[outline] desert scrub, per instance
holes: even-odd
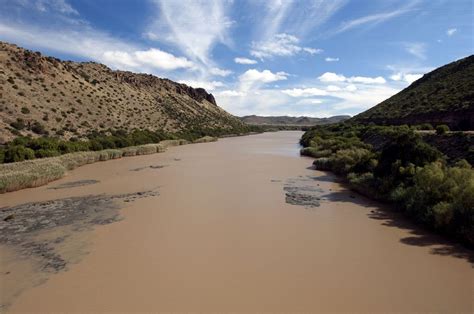
[[[86,164],[129,156],[158,153],[166,151],[166,146],[161,144],[149,144],[145,145],[120,149],[110,149],[99,151],[91,151],[70,153],[55,157],[45,158],[4,164],[0,164],[0,193],[3,193],[27,188],[40,186],[63,177],[68,170],[72,170]],[[179,144],[180,141],[175,141]]]
[[[316,169],[332,171],[345,177],[352,189],[372,198],[391,203],[409,217],[433,230],[450,236],[474,248],[474,170],[469,162],[463,159],[455,163],[432,146],[423,140],[422,136],[407,126],[392,127],[380,126],[364,126],[339,124],[335,125],[314,127],[303,135],[301,142],[305,147],[300,153],[317,158],[313,162]]]
[[[0,165],[0,193],[2,193],[43,185],[54,180],[56,180],[64,176],[66,169],[57,158],[47,158],[42,159],[26,161]]]
[[[193,143],[202,143],[213,142],[217,141],[217,138],[215,137],[209,136],[206,136],[199,138],[193,141]]]

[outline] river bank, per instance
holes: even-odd
[[[333,175],[311,169],[311,159],[299,156],[298,140],[303,132],[280,132],[222,139],[217,142],[174,147],[161,154],[139,156],[86,165],[45,186],[0,195],[2,214],[12,211],[25,214],[40,209],[46,212],[53,207],[67,217],[66,209],[78,208],[83,214],[67,220],[51,215],[30,215],[31,225],[21,224],[28,229],[18,236],[19,243],[1,243],[0,250],[3,258],[0,271],[2,303],[9,312],[54,311],[115,311],[130,312],[145,311],[162,312],[166,311],[315,312],[341,311],[362,312],[413,311],[469,312],[472,308],[472,286],[473,272],[470,252],[422,230],[376,203],[349,191]],[[64,267],[43,269],[48,256],[34,255],[26,243],[47,244],[53,253],[64,261]],[[41,224],[47,217],[52,217],[48,223]],[[15,222],[14,218],[1,223]]]

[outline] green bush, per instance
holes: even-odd
[[[36,121],[35,121],[31,128],[31,132],[32,131],[37,134],[41,135],[46,134],[48,133],[44,127],[40,122]]]
[[[303,135],[301,142],[304,147],[300,154],[315,157],[313,164],[317,170],[328,170],[345,176],[353,189],[370,197],[395,203],[415,220],[443,233],[449,234],[474,247],[474,171],[468,161],[462,160],[450,166],[442,154],[424,141],[422,136],[416,133],[413,128],[406,126],[389,127],[372,125],[368,126],[349,125],[343,124],[314,127]],[[370,142],[373,146],[363,142]]]
[[[14,122],[10,123],[10,127],[11,126],[17,130],[21,130],[25,128],[26,126],[26,125],[23,119],[20,118],[16,118],[18,119]]]
[[[436,126],[436,134],[441,135],[445,134],[450,131],[449,127],[447,125],[444,124]]]
[[[455,235],[461,239],[467,240],[470,244],[474,244],[474,170],[466,163],[452,167],[447,166],[444,162],[438,161],[417,169],[413,179],[414,185],[408,188],[402,203],[405,209],[418,220],[436,228],[441,231]]]
[[[15,162],[33,159],[35,158],[35,153],[32,149],[22,146],[16,145],[12,145],[14,146],[8,146],[4,151],[4,162]]]

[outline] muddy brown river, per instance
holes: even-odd
[[[3,312],[432,312],[472,313],[474,297],[474,259],[472,253],[418,227],[380,205],[348,190],[333,175],[311,169],[312,159],[299,156],[298,140],[303,133],[294,131],[221,139],[217,142],[173,147],[165,153],[126,158],[87,165],[70,172],[66,177],[42,187],[0,195],[2,228],[14,228],[0,247],[0,302]],[[16,212],[4,222],[6,212]]]

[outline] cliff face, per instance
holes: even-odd
[[[441,67],[427,74],[399,93],[370,109],[354,117],[350,121],[358,123],[395,124],[415,124],[430,123],[434,125],[441,124],[448,124],[452,130],[474,130],[474,56],[470,56]]]
[[[10,140],[18,135],[30,135],[35,136],[47,134],[59,136],[65,138],[80,137],[93,130],[122,129],[129,130],[136,129],[163,130],[173,132],[194,128],[216,128],[229,129],[244,125],[241,121],[218,107],[213,96],[201,88],[194,88],[148,74],[137,74],[125,71],[114,71],[101,64],[90,62],[80,63],[60,60],[56,58],[42,56],[39,52],[32,52],[8,43],[0,42],[0,144]]]

